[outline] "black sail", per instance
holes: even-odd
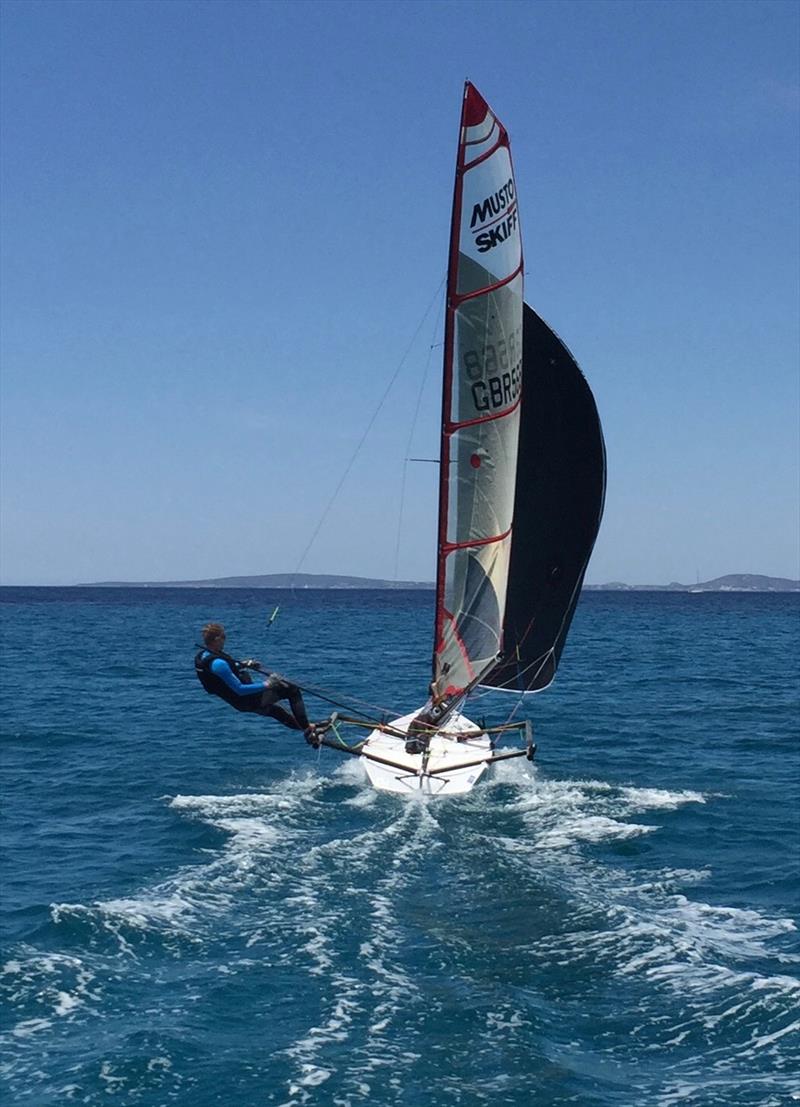
[[[502,659],[481,684],[522,691],[535,691],[546,687],[553,680],[580,592],[582,582],[602,518],[606,473],[605,450],[600,422],[592,393],[573,356],[546,323],[525,303],[523,313],[523,389],[510,566],[503,633]]]

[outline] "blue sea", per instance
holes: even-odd
[[[3,619],[2,1103],[228,1107],[453,1107],[457,1105],[778,1107],[800,1101],[798,676],[800,596],[771,594],[588,593],[582,598],[554,686],[523,702],[494,692],[476,700],[470,714],[501,723],[513,709],[534,721],[538,758],[501,763],[465,798],[394,797],[371,791],[357,759],[310,747],[271,720],[242,716],[203,692],[192,673],[192,654],[203,621],[225,622],[229,648],[340,699],[401,713],[420,705],[430,676],[431,592],[7,588],[0,591]],[[308,697],[312,718],[327,715],[329,703]]]

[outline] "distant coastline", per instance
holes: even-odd
[[[675,582],[665,585],[630,585],[619,582],[612,582],[600,585],[583,585],[584,591],[648,591],[693,593],[710,592],[800,592],[800,581],[786,578],[778,578],[755,574],[729,574],[709,581],[686,584]]]
[[[200,580],[151,582],[123,581],[94,582],[83,587],[166,588],[213,588],[326,589],[433,590],[434,582],[404,581],[391,581],[382,579],[322,574],[262,574],[249,576],[233,576]],[[708,581],[686,584],[675,582],[664,585],[632,585],[620,582],[583,586],[585,591],[648,591],[698,593],[703,592],[800,592],[800,581],[754,574],[731,574]]]
[[[325,589],[430,590],[436,586],[431,582],[399,581],[338,575],[300,573],[296,574],[266,574],[247,576],[235,576],[187,581],[137,582],[116,581],[92,583],[88,587],[163,588],[234,588],[303,589],[308,588]]]

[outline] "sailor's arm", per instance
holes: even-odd
[[[218,677],[233,691],[238,695],[245,696],[261,695],[266,687],[265,682],[250,683],[246,684],[238,679],[227,662],[221,658],[215,658],[210,667],[211,671]]]

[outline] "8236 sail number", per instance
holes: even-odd
[[[469,382],[475,411],[482,413],[511,406],[519,397],[522,380],[522,361],[514,333],[507,340],[501,338],[494,344],[487,344],[482,351],[468,350],[463,353],[462,360],[464,371]]]

